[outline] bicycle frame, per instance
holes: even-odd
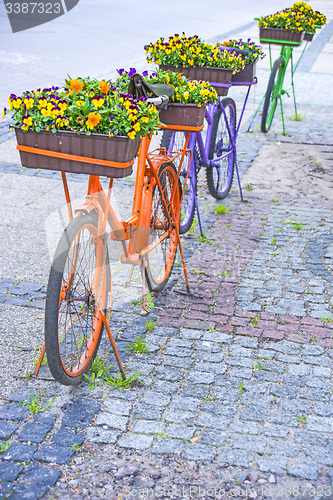
[[[232,85],[239,85],[248,86],[248,88],[243,105],[241,113],[235,133],[231,130],[229,122],[227,118],[226,111],[223,105],[223,98],[219,97],[219,102],[207,106],[205,112],[205,119],[207,123],[206,134],[205,140],[204,142],[202,131],[199,131],[191,134],[188,145],[188,149],[193,152],[196,145],[198,146],[200,155],[199,164],[199,169],[203,167],[207,168],[213,166],[218,162],[226,158],[233,153],[234,155],[234,165],[236,170],[238,183],[240,191],[241,201],[244,201],[241,186],[237,158],[237,148],[236,143],[250,91],[252,85],[257,83],[256,77],[253,82],[232,83]],[[208,151],[211,139],[214,114],[219,105],[220,106],[224,117],[230,139],[231,147],[225,150],[222,155],[213,159],[208,159]],[[197,172],[195,167],[194,158],[193,154],[189,167],[189,174],[192,185],[195,205],[198,219],[198,223],[201,236],[203,237],[203,234],[199,209],[195,186]],[[170,149],[172,150],[174,146],[174,135],[170,141]],[[232,175],[232,172],[228,172],[228,175]]]
[[[293,52],[294,46],[285,44],[286,45],[282,44],[279,57],[283,60],[283,68],[279,69],[277,84],[276,88],[274,88],[274,92],[275,96],[280,102],[283,130],[283,135],[286,135],[282,99],[282,95],[286,94],[289,95],[287,90],[283,89],[283,85],[286,72],[290,60],[291,62],[291,83],[293,94],[294,107],[295,111],[295,115],[297,118],[297,108],[295,91],[294,82],[294,75],[306,49],[308,42],[306,42],[304,47],[301,53],[295,66],[293,60]],[[253,123],[266,96],[266,92],[265,92],[253,117],[247,130],[249,132]],[[270,70],[272,72],[273,64],[271,50],[271,44],[269,44]]]
[[[190,133],[188,131],[184,147],[180,152],[168,154],[164,151],[148,153],[152,136],[143,138],[139,149],[135,188],[133,200],[132,215],[127,221],[118,219],[110,203],[113,181],[111,177],[107,195],[101,185],[99,176],[89,174],[88,188],[85,202],[75,211],[77,215],[88,214],[95,211],[98,216],[97,234],[92,237],[96,243],[96,271],[92,288],[94,297],[97,297],[96,306],[103,322],[119,367],[124,378],[126,377],[108,322],[106,313],[103,309],[106,287],[105,279],[103,279],[102,296],[98,292],[100,286],[103,264],[103,245],[98,244],[105,236],[107,223],[111,229],[111,238],[121,242],[123,247],[123,254],[120,262],[132,265],[139,265],[143,263],[143,257],[155,248],[175,230],[176,234],[174,244],[179,245],[188,292],[190,293],[189,283],[185,260],[180,239],[176,218],[173,208],[173,202],[177,189],[180,172],[187,150]],[[164,213],[167,219],[168,229],[161,238],[149,245],[150,220],[152,207],[153,192],[157,185],[162,203],[165,208]],[[180,162],[174,187],[170,195],[170,199],[166,201],[159,177],[159,167],[166,162],[172,162],[176,157],[180,157]],[[66,174],[62,171],[62,178],[68,210],[69,220],[73,219],[73,214]],[[45,353],[45,345],[44,343],[34,374],[35,378],[37,376]],[[143,277],[143,306],[145,309],[145,281]],[[76,267],[76,259],[75,255],[71,266]],[[61,294],[66,296],[66,290],[62,290]],[[192,130],[197,131],[198,127]]]

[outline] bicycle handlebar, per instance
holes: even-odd
[[[156,107],[161,106],[166,106],[169,102],[169,97],[165,95],[161,95],[163,96],[160,96],[152,98],[148,98],[146,102],[154,104]]]

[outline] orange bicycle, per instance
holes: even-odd
[[[128,220],[118,220],[110,201],[114,178],[110,179],[108,193],[104,192],[98,175],[89,175],[88,191],[84,202],[73,217],[66,173],[62,170],[62,176],[70,220],[58,244],[52,264],[48,282],[45,311],[45,343],[35,372],[37,376],[43,355],[46,351],[49,368],[54,378],[63,385],[77,385],[89,369],[98,349],[104,326],[107,333],[121,373],[126,377],[108,322],[108,312],[111,306],[112,294],[108,247],[106,237],[108,223],[111,239],[122,243],[121,262],[140,266],[143,280],[143,302],[144,308],[145,281],[150,291],[161,292],[170,277],[178,245],[180,250],[188,291],[189,287],[186,267],[179,234],[179,221],[183,194],[179,176],[185,156],[190,153],[187,149],[190,133],[199,129],[194,127],[187,127],[188,133],[183,149],[171,153],[162,148],[149,153],[151,136],[142,138],[139,150],[132,214]],[[77,156],[42,150],[30,146],[18,145],[21,152],[52,156],[77,161],[84,159]],[[122,167],[126,173],[134,161],[123,163],[107,162],[90,158],[91,163],[117,168]],[[168,98],[164,96],[148,100],[157,106],[167,104]],[[178,170],[173,161],[178,158]]]

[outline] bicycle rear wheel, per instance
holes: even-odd
[[[148,247],[152,247],[152,250],[144,256],[143,264],[141,264],[147,285],[150,291],[159,292],[163,290],[170,276],[174,263],[177,247],[177,241],[176,224],[179,227],[181,191],[181,185],[179,181],[175,193],[172,204],[171,201],[171,194],[176,184],[177,172],[175,165],[171,162],[166,162],[160,166],[158,174],[166,205],[164,205],[160,189],[157,184],[154,188],[152,195],[152,204],[149,227],[149,240]],[[175,220],[171,220],[171,225],[168,219],[168,206],[172,206],[174,212]]]
[[[236,129],[236,105],[232,98],[225,98],[221,101],[225,111],[223,114],[221,106],[217,107],[214,114],[211,137],[209,147],[209,159],[214,162],[206,170],[206,178],[209,191],[212,196],[216,199],[222,199],[228,196],[232,184],[234,172],[235,154],[227,124],[228,123],[231,134],[235,135]]]
[[[46,300],[45,313],[45,345],[48,364],[53,377],[63,385],[76,385],[82,380],[84,373],[88,371],[98,349],[103,329],[103,324],[100,309],[106,309],[108,294],[110,287],[110,278],[109,261],[107,247],[103,239],[98,236],[96,216],[91,215],[82,215],[73,219],[64,231],[55,253],[49,277]]]
[[[277,105],[278,100],[280,96],[283,79],[284,62],[282,58],[278,58],[274,63],[270,76],[268,83],[263,109],[261,123],[261,131],[266,134],[270,129]]]
[[[195,213],[195,197],[197,190],[197,174],[199,167],[199,154],[196,146],[195,145],[193,152],[194,169],[190,169],[187,180],[186,185],[185,182],[188,168],[188,164],[190,160],[190,155],[185,158],[183,164],[179,177],[182,187],[184,193],[182,206],[181,209],[179,229],[180,234],[184,234],[189,231],[192,225]],[[174,132],[166,129],[163,133],[160,146],[173,151],[183,149],[186,138],[186,133],[182,132]],[[177,157],[174,162],[177,169],[180,161],[180,157]]]

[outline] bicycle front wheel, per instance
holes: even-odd
[[[270,129],[280,95],[282,85],[284,62],[282,58],[278,58],[274,63],[270,76],[265,97],[262,115],[261,124],[261,131],[266,134]]]
[[[212,196],[216,199],[222,199],[227,197],[230,191],[233,179],[234,171],[235,154],[230,133],[235,137],[236,127],[236,105],[232,98],[223,98],[222,103],[225,113],[224,115],[221,106],[217,107],[214,114],[211,137],[209,147],[209,159],[213,162],[206,170],[206,178],[209,191]]]
[[[98,234],[96,217],[92,215],[82,215],[73,219],[64,231],[56,250],[49,277],[46,300],[45,313],[45,344],[48,363],[52,376],[60,383],[66,385],[76,385],[82,380],[84,373],[88,371],[98,349],[103,329],[102,316],[100,310],[105,310],[107,306],[108,293],[110,288],[110,275],[108,253],[105,241]]]
[[[180,181],[176,185],[177,173],[175,166],[172,162],[166,162],[160,166],[158,175],[165,202],[164,204],[161,192],[157,184],[153,190],[149,228],[149,241],[148,245],[151,249],[144,257],[142,265],[147,285],[150,291],[159,292],[163,290],[170,276],[174,263],[177,247],[177,239],[176,224],[179,227],[181,191],[181,186]],[[172,206],[174,214],[174,219],[170,216],[171,222],[169,221],[168,212]],[[171,202],[171,195],[175,189],[173,200]]]
[[[193,153],[194,168],[190,168],[186,183],[185,182],[188,169],[188,163],[191,159],[191,155],[187,155],[187,160],[185,157],[179,177],[183,190],[183,201],[181,209],[179,229],[180,234],[184,234],[189,231],[192,225],[195,213],[195,198],[197,190],[197,173],[199,166],[199,154],[195,145]],[[172,151],[176,151],[184,148],[186,137],[186,132],[180,132],[165,130],[163,133],[160,146]],[[174,160],[176,168],[178,169],[180,160],[180,156]]]

